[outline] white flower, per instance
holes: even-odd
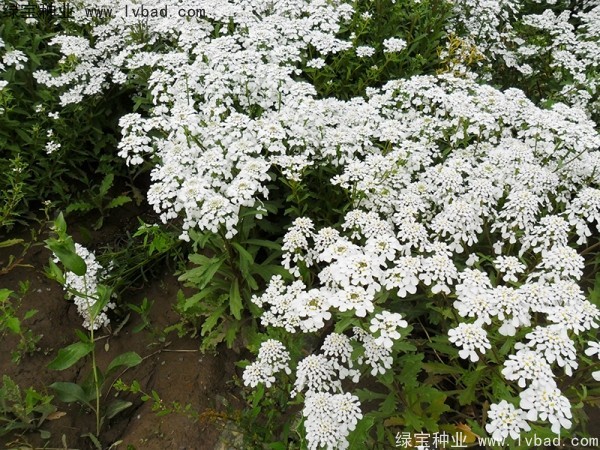
[[[245,367],[242,377],[245,385],[251,387],[255,387],[259,384],[263,384],[267,387],[269,387],[274,383],[276,379],[273,375],[271,367],[263,361],[258,360]]]
[[[388,311],[384,311],[371,319],[371,324],[369,328],[370,332],[375,334],[375,333],[379,332],[379,336],[375,339],[375,343],[383,346],[388,349],[392,347],[394,341],[399,339],[401,336],[397,328],[406,328],[409,324],[404,320],[402,320],[402,315],[396,313],[392,313]]]
[[[385,47],[384,52],[387,53],[392,53],[399,52],[406,48],[407,43],[403,39],[397,38],[390,38],[383,41],[384,49]]]
[[[341,390],[341,383],[337,377],[337,373],[332,360],[322,355],[309,355],[299,362],[296,371],[296,379],[292,393],[294,395],[306,389],[308,393],[324,392],[331,391],[333,392]]]
[[[585,350],[585,354],[588,356],[592,356],[596,354],[600,360],[600,342],[588,342],[589,347]],[[592,376],[596,381],[600,381],[600,370],[592,372]]]
[[[348,286],[345,290],[339,291],[331,300],[332,305],[337,308],[342,312],[350,310],[354,310],[355,315],[358,317],[365,317],[368,313],[373,312],[374,308],[372,295],[368,293],[365,289],[359,286]]]
[[[95,254],[76,242],[75,247],[76,254],[82,258],[86,265],[86,271],[83,277],[69,271],[65,271],[65,278],[64,289],[69,291],[67,295],[72,298],[77,308],[78,312],[83,318],[83,327],[91,330],[95,330],[108,325],[110,321],[107,315],[108,310],[115,307],[114,303],[108,302],[96,316],[92,318],[92,309],[95,304],[99,300],[97,290],[98,285],[106,275],[106,270],[97,262]],[[58,263],[58,257],[53,260]]]
[[[375,52],[375,48],[368,46],[358,46],[360,47],[356,47],[356,55],[360,58],[368,57],[372,56]]]
[[[525,414],[523,410],[516,408],[511,404],[504,400],[499,403],[492,404],[488,413],[488,417],[492,420],[485,426],[487,432],[491,434],[492,439],[498,442],[502,442],[510,436],[513,439],[518,439],[520,435],[521,431],[529,431],[530,427],[525,419]]]
[[[391,355],[391,349],[377,343],[374,337],[370,334],[359,328],[355,327],[353,330],[355,334],[355,339],[362,341],[364,348],[364,355],[358,359],[359,364],[367,364],[371,366],[371,375],[383,374],[392,367],[393,359]]]
[[[348,337],[338,333],[330,333],[325,339],[321,348],[321,350],[324,356],[330,357],[333,362],[335,368],[344,372],[345,366],[352,367],[351,355],[353,350]]]
[[[27,56],[22,51],[18,50],[12,50],[5,53],[2,58],[2,63],[8,66],[13,66],[17,70],[21,70],[25,67],[23,63],[27,61]]]
[[[347,438],[350,432],[355,429],[358,422],[362,417],[359,400],[356,396],[348,393],[333,394],[325,393],[309,393],[306,398],[302,414],[305,418],[304,425],[309,449],[314,450],[321,448],[345,450],[349,445]]]
[[[550,385],[539,385],[531,387],[520,393],[520,407],[527,411],[527,420],[532,421],[542,420],[551,422],[551,428],[554,433],[560,434],[560,428],[570,428],[572,424],[570,420],[572,416],[571,410],[571,406],[567,398],[563,396],[560,390],[556,386]]]
[[[534,349],[550,364],[557,362],[560,367],[564,367],[565,373],[570,376],[572,375],[572,370],[577,368],[576,356],[576,352],[573,341],[568,336],[567,329],[559,325],[550,325],[545,327],[539,326],[525,336],[530,341],[526,344],[519,343],[515,344],[515,349],[521,349],[527,347]]]
[[[497,270],[504,273],[503,277],[502,277],[504,281],[508,281],[517,282],[518,280],[515,274],[523,273],[526,268],[524,264],[520,263],[516,257],[512,256],[498,256],[494,261],[494,265]]]
[[[520,387],[525,388],[528,382],[536,384],[539,383],[546,385],[551,385],[555,384],[554,376],[551,368],[549,364],[542,355],[535,351],[526,348],[519,350],[515,355],[509,355],[509,359],[505,360],[502,373],[507,380],[517,380]]]
[[[383,272],[383,282],[386,289],[390,290],[396,288],[399,297],[403,298],[410,294],[415,294],[419,283],[418,275],[420,264],[419,258],[408,256],[397,258],[394,262],[394,266]]]
[[[325,67],[326,63],[324,59],[322,58],[316,58],[307,62],[307,67],[315,68],[316,69],[320,69],[324,67]]]
[[[473,362],[479,361],[479,355],[475,352],[477,350],[484,354],[491,346],[485,331],[478,322],[472,324],[460,323],[459,326],[448,331],[449,341],[462,348],[459,352],[459,356],[464,359],[469,359]]]
[[[269,339],[261,344],[258,354],[257,360],[269,367],[270,367],[272,373],[276,373],[283,369],[288,374],[292,373],[289,367],[290,356],[288,351],[282,343],[273,339]]]

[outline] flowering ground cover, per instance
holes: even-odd
[[[600,402],[599,322],[600,204],[600,1],[359,0],[97,1],[84,0],[54,5],[36,1],[6,2],[0,33],[0,161],[3,165],[0,247],[5,250],[3,276],[23,270],[40,246],[46,261],[34,264],[78,315],[58,326],[28,303],[29,275],[5,283],[0,291],[0,332],[12,341],[10,374],[0,389],[0,432],[10,445],[33,447],[31,433],[36,429],[44,445],[95,448],[385,449],[390,448],[596,448],[599,444],[593,425]],[[204,369],[181,397],[166,401],[154,382],[140,379],[153,356],[169,353],[174,343],[185,344],[184,358],[209,358],[223,377],[207,400],[198,385],[215,374]],[[192,442],[133,440],[127,430],[141,404],[153,412],[158,434],[169,419],[212,428],[205,437],[188,435]],[[20,382],[18,366],[43,360],[44,377],[32,387]],[[77,444],[61,442],[55,424],[64,418],[66,404]],[[65,333],[61,344],[50,344],[36,333],[36,320]],[[162,295],[152,288],[160,279],[176,283]],[[156,310],[176,314],[176,321],[156,321]],[[73,417],[75,404],[90,420]],[[119,342],[118,352],[110,352],[111,340]]]

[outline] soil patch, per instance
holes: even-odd
[[[240,356],[221,348],[218,354],[200,354],[198,340],[177,337],[175,333],[165,335],[162,330],[178,322],[179,318],[172,308],[181,284],[167,271],[146,285],[142,290],[132,293],[123,303],[139,304],[145,297],[154,302],[149,315],[151,326],[137,333],[132,332],[141,322],[140,317],[132,312],[129,321],[117,332],[118,321],[113,322],[111,331],[99,330],[97,343],[99,367],[104,370],[113,358],[125,352],[134,351],[144,358],[141,364],[120,374],[123,381],[129,384],[135,379],[139,382],[143,391],[149,393],[155,390],[165,406],[176,402],[184,406],[189,404],[192,410],[200,414],[200,419],[189,418],[182,414],[157,415],[151,402],[142,402],[139,395],[118,392],[114,389],[104,393],[103,402],[119,397],[134,404],[104,425],[100,437],[104,449],[209,450],[215,449],[224,425],[223,420],[211,420],[225,415],[223,404],[228,399],[235,402],[235,388],[231,382],[234,371],[234,363]],[[8,334],[2,338],[2,350],[0,354],[0,374],[10,376],[23,390],[30,386],[40,392],[52,394],[48,386],[57,381],[82,382],[91,371],[91,361],[86,358],[65,371],[48,370],[47,366],[56,356],[58,350],[76,341],[75,330],[83,330],[80,318],[73,303],[64,299],[62,287],[45,276],[43,267],[47,265],[50,252],[41,245],[30,249],[22,263],[31,267],[17,267],[0,277],[0,287],[18,291],[19,282],[29,281],[30,287],[22,302],[17,315],[22,318],[26,310],[34,309],[39,310],[35,316],[23,322],[36,335],[41,335],[37,351],[31,355],[25,355],[17,365],[10,358],[19,340],[15,336]],[[60,417],[45,422],[41,428],[51,433],[50,439],[42,440],[37,432],[0,437],[0,448],[43,448],[94,449],[92,442],[81,435],[95,431],[95,415],[76,403],[64,404],[55,398],[53,402],[58,408]],[[8,255],[20,249],[13,247],[0,249],[0,267],[8,262]]]

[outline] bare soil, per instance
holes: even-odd
[[[189,418],[182,414],[157,415],[152,409],[152,402],[143,402],[138,395],[117,392],[113,389],[104,393],[103,401],[121,398],[134,404],[104,425],[99,437],[103,448],[134,450],[212,450],[216,448],[226,421],[221,419],[228,414],[223,403],[235,403],[236,388],[231,380],[235,372],[234,363],[240,356],[226,349],[220,349],[218,354],[199,353],[199,339],[179,338],[174,332],[166,335],[161,330],[178,322],[180,318],[173,310],[177,292],[183,287],[166,269],[164,274],[155,278],[141,290],[130,294],[122,303],[140,303],[145,296],[154,303],[150,312],[151,327],[134,334],[132,330],[142,322],[137,314],[132,313],[128,321],[117,334],[118,318],[113,325],[113,330],[99,330],[97,343],[99,368],[104,369],[114,357],[128,351],[136,351],[143,359],[141,364],[120,374],[126,384],[137,380],[145,392],[156,391],[166,406],[176,401],[182,405],[190,404],[193,411],[200,413],[200,419]],[[17,291],[19,282],[29,280],[30,288],[18,312],[20,318],[28,309],[36,309],[39,313],[23,323],[41,337],[38,351],[24,357],[19,364],[12,363],[11,354],[19,340],[13,335],[0,336],[0,375],[8,375],[23,389],[29,387],[53,395],[49,385],[57,381],[81,382],[91,371],[90,359],[86,358],[64,371],[49,370],[46,365],[56,357],[59,349],[77,341],[74,330],[82,330],[81,320],[72,302],[66,300],[61,286],[47,278],[43,272],[51,253],[40,244],[30,249],[22,263],[33,267],[17,267],[0,277],[0,287]],[[51,433],[50,439],[42,440],[37,432],[0,437],[0,449],[31,449],[44,448],[88,450],[96,448],[84,434],[95,431],[95,415],[76,403],[66,404],[53,400],[61,414],[55,414],[55,419],[44,422],[41,428]],[[7,265],[8,255],[20,249],[13,247],[0,249],[0,267]],[[97,237],[102,239],[119,229],[118,221]]]

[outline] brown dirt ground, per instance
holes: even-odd
[[[178,322],[179,317],[172,309],[180,283],[166,271],[140,291],[132,294],[124,303],[139,303],[145,297],[154,302],[150,314],[150,319],[154,333],[146,329],[134,335],[131,330],[141,322],[137,314],[131,313],[131,319],[116,336],[105,330],[100,330],[97,347],[99,368],[105,368],[114,357],[126,351],[135,351],[145,359],[140,365],[125,372],[122,377],[126,383],[137,379],[145,392],[157,391],[165,405],[175,401],[185,405],[189,403],[193,409],[208,418],[225,412],[224,402],[235,402],[235,388],[232,382],[235,362],[240,356],[223,348],[218,354],[198,353],[198,339],[178,338],[174,332],[161,341],[156,331]],[[0,277],[0,287],[17,291],[19,281],[29,280],[31,284],[18,313],[22,317],[25,311],[35,308],[40,312],[24,323],[37,335],[42,335],[37,352],[27,356],[18,364],[11,362],[11,353],[18,341],[13,335],[0,336],[0,375],[8,375],[23,389],[31,386],[38,391],[52,393],[47,386],[56,381],[81,382],[90,371],[90,361],[86,358],[67,370],[55,371],[47,369],[48,363],[54,359],[59,349],[77,341],[74,330],[83,330],[75,306],[64,298],[62,287],[44,276],[44,266],[48,264],[49,251],[40,245],[30,249],[23,263],[34,267],[18,267]],[[103,427],[100,439],[105,449],[142,450],[214,450],[223,428],[223,421],[192,419],[179,414],[171,414],[160,417],[153,411],[150,402],[143,403],[138,395],[119,393],[112,389],[108,398],[118,397],[133,402],[133,406],[118,415]],[[82,434],[95,431],[95,415],[75,404],[65,404],[54,399],[59,411],[65,413],[62,417],[44,423],[41,427],[51,433],[51,438],[44,442],[36,432],[23,435],[16,434],[0,437],[0,449],[30,449],[45,448],[86,450],[94,448],[88,438],[81,438]],[[19,250],[15,247],[0,249],[0,268],[5,265],[9,254]],[[119,229],[118,223],[111,228]]]

